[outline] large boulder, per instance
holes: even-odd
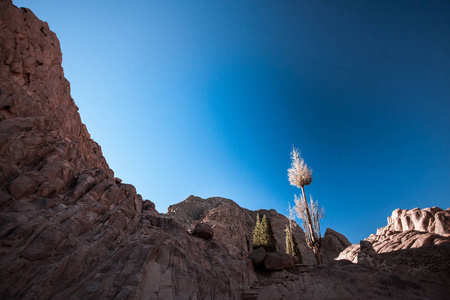
[[[334,258],[338,257],[341,252],[351,245],[347,238],[343,235],[330,228],[327,228],[324,236],[322,240],[322,252],[323,256],[322,259],[324,263],[329,262],[334,260]]]
[[[195,227],[193,234],[194,235],[201,238],[206,239],[210,239],[214,237],[214,231],[212,227],[206,223],[198,223]]]
[[[263,262],[266,257],[267,253],[263,247],[261,247],[252,251],[248,256],[248,258],[250,258],[255,266],[259,265]]]
[[[281,270],[293,268],[295,265],[295,260],[293,256],[288,254],[283,254],[272,252],[268,252],[264,260],[264,267],[268,270]]]

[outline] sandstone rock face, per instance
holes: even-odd
[[[277,243],[277,252],[282,253],[286,253],[285,234],[285,228],[289,221],[286,217],[276,212],[276,210],[263,210],[251,211],[241,207],[233,201],[228,199],[217,197],[205,199],[193,196],[190,196],[180,203],[169,206],[167,216],[173,218],[187,230],[192,232],[197,223],[203,222],[207,222],[212,225],[215,233],[215,239],[226,245],[230,254],[245,258],[252,251],[253,241],[253,232],[256,222],[256,215],[266,215],[270,218],[272,226]],[[346,238],[342,235],[333,230],[328,230],[324,237],[324,251],[325,261],[330,261],[337,257],[340,251],[344,250],[350,244]],[[306,245],[304,233],[298,224],[293,222],[293,232],[303,257],[304,263],[314,265],[315,261],[314,254]]]
[[[190,196],[185,200],[177,204],[169,206],[167,216],[173,218],[187,230],[192,231],[198,223],[205,222],[211,225],[215,233],[215,239],[227,246],[229,253],[243,258],[247,256],[252,247],[252,233],[254,222],[249,211],[241,207],[231,200],[220,198],[219,197],[204,199],[194,196]]]
[[[416,208],[409,210],[396,209],[388,219],[388,225],[377,230],[377,235],[384,235],[388,232],[404,232],[413,231],[426,232],[443,236],[450,237],[450,209],[443,210],[437,207],[431,207],[422,209]]]
[[[416,248],[450,242],[450,209],[443,210],[436,207],[431,208],[406,210],[396,209],[388,219],[388,225],[377,230],[377,234],[371,235],[364,240],[370,242],[376,253],[384,253],[412,248]],[[358,254],[360,251],[360,245],[355,243],[340,253],[338,259],[346,259],[354,262],[358,262]]]
[[[212,228],[212,227],[205,223],[199,223],[195,226],[194,230],[193,235],[200,237],[204,239],[210,239],[214,237],[214,232]]]
[[[228,254],[224,245],[192,236],[174,221],[160,216],[150,201],[142,199],[133,186],[122,183],[108,166],[99,147],[90,137],[78,114],[78,109],[70,95],[70,87],[61,67],[62,56],[57,36],[27,8],[18,9],[8,0],[0,0],[0,266],[0,299],[113,299],[204,299],[213,294],[218,299],[239,299],[243,288],[253,282],[256,276],[246,262]]]
[[[351,245],[351,244],[345,236],[337,232],[330,228],[327,228],[324,236],[322,240],[323,262],[329,262],[334,260],[334,258],[338,257],[341,252]]]
[[[0,181],[7,184],[2,184],[0,203],[8,202],[9,198],[20,199],[30,196],[52,197],[65,191],[72,183],[76,175],[85,169],[102,168],[109,179],[113,179],[113,173],[109,168],[98,145],[90,137],[78,114],[78,109],[70,95],[70,84],[64,77],[61,65],[62,59],[59,42],[55,34],[51,32],[47,24],[37,19],[32,12],[26,9],[19,10],[7,1],[2,1],[0,15],[1,28],[0,53],[1,57],[0,70]]]

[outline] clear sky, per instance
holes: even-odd
[[[15,5],[28,7],[58,35],[61,43],[65,75],[71,83],[72,96],[93,139],[99,143],[110,166],[123,181],[134,185],[142,196],[153,201],[160,213],[192,194],[202,197],[223,196],[251,210],[273,208],[284,214],[298,189],[289,185],[287,178],[292,144],[299,148],[306,162],[313,170],[313,183],[305,189],[326,209],[321,230],[330,227],[344,234],[353,242],[358,242],[386,224],[386,219],[394,209],[437,206],[446,209],[450,204],[450,1],[188,1],[48,1],[15,0]]]

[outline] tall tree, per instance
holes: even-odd
[[[312,171],[305,163],[298,150],[293,147],[291,154],[292,161],[291,166],[288,170],[288,177],[290,184],[301,189],[302,193],[302,198],[295,197],[295,204],[294,208],[298,216],[302,219],[305,236],[308,247],[311,248],[314,253],[317,264],[322,264],[322,255],[321,251],[322,239],[320,229],[320,220],[324,217],[323,209],[318,208],[318,201],[314,202],[312,198],[309,199],[311,204],[307,203],[304,185],[309,185],[312,181]]]
[[[299,258],[299,263],[302,263],[303,261],[301,253],[298,247],[298,245],[296,241],[292,231],[291,226],[286,225],[286,253],[297,257]]]
[[[258,213],[254,231],[253,236],[253,249],[257,248],[262,247],[268,252],[276,252],[276,242],[271,224],[270,220],[265,214],[261,220]]]
[[[262,235],[262,231],[261,222],[259,214],[257,214],[255,227],[253,233],[253,249],[256,249],[261,247],[262,245],[261,239]]]

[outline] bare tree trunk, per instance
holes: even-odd
[[[301,186],[302,190],[303,198],[307,215],[308,227],[310,234],[312,240],[313,238],[312,242],[314,242],[314,231],[312,225],[312,220],[310,212],[308,203],[307,203],[305,191],[304,186]]]
[[[320,246],[319,247],[315,247],[312,249],[314,253],[316,260],[316,261],[318,265],[322,264],[322,255],[321,251]]]
[[[309,236],[312,250],[313,250],[316,260],[316,261],[318,265],[322,264],[321,242],[321,238],[316,236],[313,228],[313,224],[310,211],[309,206],[307,202],[306,197],[304,186],[302,186],[302,190],[304,205],[306,211],[308,227],[309,231]]]

